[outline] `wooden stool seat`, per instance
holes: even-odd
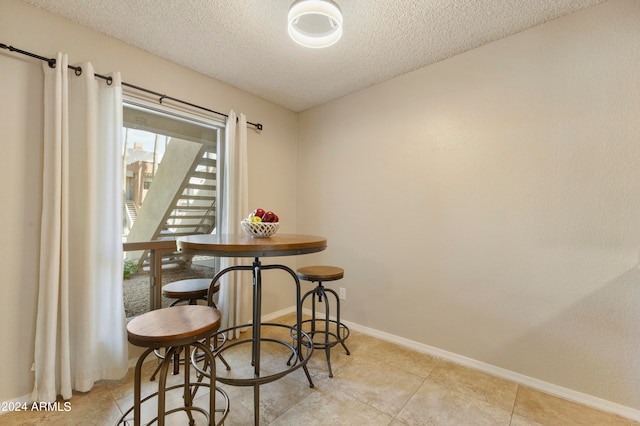
[[[137,346],[153,348],[180,346],[202,340],[213,335],[219,329],[221,316],[218,310],[209,306],[199,305],[182,305],[169,308],[151,311],[134,318],[128,323],[127,328],[129,342]]]
[[[338,280],[344,277],[344,270],[341,268],[333,266],[309,266],[297,269],[297,274],[299,278],[308,281],[327,281]]]
[[[203,299],[206,300],[209,289],[211,283],[211,279],[203,278],[196,278],[192,279],[188,279],[172,282],[164,285],[162,289],[163,295],[168,298],[174,299],[178,299],[178,301]]]

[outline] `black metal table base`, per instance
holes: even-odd
[[[268,383],[279,379],[299,368],[303,368],[310,385],[313,389],[314,385],[306,364],[312,355],[313,349],[310,336],[302,331],[301,287],[300,282],[295,272],[290,268],[284,265],[262,265],[257,256],[251,265],[239,265],[228,267],[221,271],[214,277],[211,285],[215,286],[225,274],[235,271],[252,271],[253,281],[253,317],[251,323],[227,328],[218,331],[218,333],[226,333],[233,330],[250,327],[252,331],[251,338],[234,341],[228,341],[223,347],[218,348],[217,355],[238,345],[251,344],[251,364],[253,368],[253,377],[241,378],[233,378],[217,377],[217,381],[234,386],[254,386],[254,424],[259,426],[260,413],[259,409],[260,401],[260,385]],[[293,279],[296,287],[296,325],[291,325],[261,322],[262,283],[261,274],[262,270],[272,270],[277,269],[287,272]],[[261,342],[277,343],[286,347],[291,351],[289,362],[283,363],[287,366],[280,372],[263,376],[261,369]],[[299,332],[302,338],[294,339],[294,343],[290,344],[285,341],[261,336],[261,327],[281,327],[289,329],[291,333]],[[200,373],[206,375],[206,368],[196,367]],[[208,304],[214,303],[210,295],[209,296]]]

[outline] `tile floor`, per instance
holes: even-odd
[[[311,389],[303,370],[299,369],[277,381],[261,386],[260,419],[262,425],[391,425],[508,425],[519,426],[542,425],[638,425],[638,423],[542,393],[536,390],[443,360],[376,339],[353,331],[346,343],[352,354],[348,357],[339,345],[332,350],[333,379],[328,377],[325,357],[322,351],[315,351],[308,365],[315,387]],[[5,425],[114,425],[133,401],[133,374],[131,370],[124,379],[116,383],[98,383],[90,393],[73,395],[70,411],[14,412],[0,416],[0,424]],[[231,408],[224,425],[253,425],[253,388],[221,386],[229,393]],[[218,375],[236,375],[250,370],[245,353],[248,346],[241,345],[225,351],[224,356],[233,368],[228,372],[219,365]],[[280,369],[286,356],[283,345],[265,344],[262,365],[265,371]],[[187,425],[185,413],[174,413],[166,419],[169,425]],[[154,418],[155,403],[151,400],[143,405],[143,421]],[[208,401],[208,390],[202,389],[194,403],[205,408]],[[285,336],[286,330],[281,328],[266,329],[264,334]],[[168,404],[180,402],[181,398],[175,390],[168,396]],[[143,389],[143,394],[151,392],[156,383],[146,380]],[[155,360],[144,364],[147,377],[156,365]],[[204,416],[195,413],[196,425],[204,424]],[[293,323],[291,316],[280,319],[288,323]],[[172,376],[169,380],[177,381],[181,376]]]

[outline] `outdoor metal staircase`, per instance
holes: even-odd
[[[217,198],[217,173],[215,155],[215,146],[203,146],[199,160],[194,166],[191,172],[186,176],[181,189],[177,195],[172,206],[168,211],[162,226],[158,230],[153,240],[174,239],[181,236],[197,234],[208,234],[214,230],[216,222],[215,210]],[[163,253],[162,260],[163,267],[180,266],[188,266],[191,262],[192,256],[177,252]],[[149,262],[148,258],[144,261],[143,266],[147,266]]]
[[[129,228],[129,230],[135,221],[136,221],[137,217],[137,209],[135,204],[136,203],[131,200],[126,200],[125,203],[125,219],[127,224],[127,228]]]
[[[178,172],[177,168],[169,169],[169,174],[173,173],[170,180],[159,176],[160,170],[154,179],[138,217],[137,222],[143,219],[156,224],[133,224],[144,226],[147,230],[139,234],[150,240],[171,240],[187,235],[211,233],[215,229],[216,221],[217,184],[216,153],[216,145],[202,145],[199,152],[194,154],[190,167],[181,169],[182,181],[178,187],[174,186],[169,190],[168,180],[175,185],[175,176]],[[184,267],[190,265],[192,256],[176,252],[163,252],[162,261],[163,268]],[[148,268],[150,263],[149,252],[140,253],[139,267]],[[155,203],[158,197],[151,201],[150,195],[158,196],[158,192],[165,192],[161,196],[165,201]],[[173,200],[166,199],[167,191],[173,192]],[[167,166],[169,158],[164,158],[160,168]],[[152,210],[148,203],[152,203],[154,212],[145,211],[145,208]],[[155,205],[162,205],[163,215]],[[184,151],[180,151],[180,155],[184,155]]]

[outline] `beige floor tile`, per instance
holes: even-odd
[[[514,409],[514,413],[525,418],[547,426],[592,425],[637,425],[638,423],[607,413],[550,395],[524,386],[520,386],[518,392]]]
[[[313,392],[299,403],[288,410],[282,415],[269,424],[275,426],[303,425],[307,426],[340,425],[387,426],[392,421],[392,417],[379,411],[372,407],[346,395],[319,389]]]
[[[369,355],[379,360],[388,364],[424,378],[428,377],[429,375],[438,364],[440,359],[430,355],[421,353],[396,344],[389,343],[385,343],[376,347],[374,351],[369,352]]]
[[[70,401],[71,409],[69,413],[73,413],[74,419],[82,419],[79,424],[93,425],[114,424],[120,418],[121,412],[111,396],[111,394],[105,386],[97,386],[91,392],[80,394],[75,394]],[[57,418],[64,419],[67,413],[55,413]]]
[[[427,379],[419,389],[411,398],[398,415],[396,419],[408,425],[434,425],[443,426],[448,425],[455,426],[468,424],[476,426],[487,425],[495,426],[502,425],[508,426],[511,418],[511,411],[491,404],[462,392],[457,388],[443,385]]]
[[[224,423],[225,426],[244,426],[254,424],[253,409],[250,410],[240,403],[238,399],[234,399],[230,394],[230,401],[229,412]],[[204,408],[208,411],[208,395],[204,395],[199,397],[194,401],[194,405]],[[217,409],[221,409],[221,400],[218,396],[217,401]],[[221,417],[221,414],[217,414],[216,421],[220,421]]]
[[[268,424],[276,418],[301,401],[313,392],[313,389],[293,378],[287,376],[276,381],[259,386],[259,411],[261,424]],[[253,423],[254,403],[254,390],[253,386],[245,386],[239,387],[233,386],[219,385],[228,392],[230,398],[231,408],[228,419],[236,424],[242,424],[242,419],[246,419],[247,415],[252,420],[248,423]]]
[[[360,356],[342,370],[324,385],[324,389],[329,392],[333,391],[349,395],[362,402],[392,416],[396,415],[422,383],[424,379],[418,376],[381,362],[371,357]]]
[[[450,362],[442,360],[433,370],[429,376],[429,379],[446,386],[454,388],[459,392],[487,402],[491,405],[497,406],[510,411],[512,410],[516,396],[517,388],[517,384],[485,373]]]
[[[346,345],[352,355],[359,355],[370,354],[382,346],[388,344],[388,343],[380,339],[355,331],[351,331],[349,336],[345,342]],[[343,349],[339,349],[336,353],[344,353]]]
[[[345,344],[350,353],[347,353],[342,345],[338,344],[331,348],[330,352],[331,366],[334,375],[339,375],[341,370],[361,355],[370,355],[376,352],[384,342],[378,339],[356,332],[352,332],[345,342]],[[326,354],[324,349],[315,349],[308,363],[308,368],[312,376],[314,381],[328,379],[328,368]]]
[[[541,423],[539,423],[533,420],[529,419],[526,418],[514,413],[512,416],[511,422],[510,426],[545,426]]]
[[[46,418],[47,413],[42,412],[42,413],[37,412],[25,411],[13,411],[0,415],[0,423],[4,426],[31,426],[45,424]]]

